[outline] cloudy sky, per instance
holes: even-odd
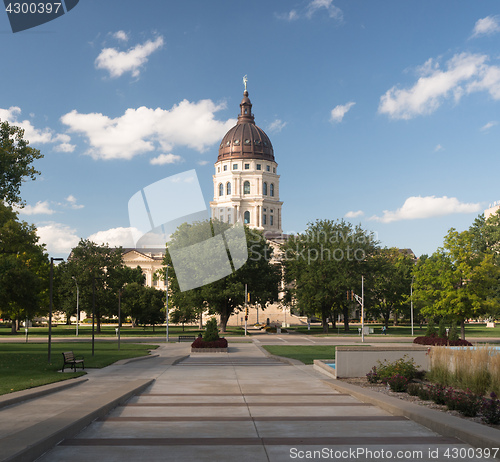
[[[300,232],[315,219],[345,219],[374,231],[383,245],[411,248],[419,255],[437,250],[449,228],[466,229],[483,210],[500,198],[498,175],[500,130],[500,5],[497,0],[406,0],[255,0],[251,2],[236,0],[147,0],[84,0],[64,16],[36,28],[12,34],[6,13],[0,15],[2,79],[0,90],[0,119],[22,126],[30,143],[46,156],[35,165],[43,173],[36,181],[23,184],[22,194],[28,205],[21,212],[21,218],[36,224],[51,256],[66,256],[80,238],[131,246],[128,201],[135,193],[153,182],[195,168],[207,206],[213,195],[212,176],[221,137],[234,125],[243,91],[242,76],[248,74],[248,87],[257,124],[270,135],[279,167],[284,232]],[[178,201],[180,197],[164,197],[165,203]]]

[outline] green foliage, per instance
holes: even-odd
[[[423,386],[417,383],[409,383],[407,387],[407,393],[411,396],[418,396],[422,387]]]
[[[40,151],[29,146],[29,141],[24,139],[24,130],[19,127],[9,125],[9,123],[4,121],[0,126],[0,201],[4,201],[8,204],[18,204],[22,205],[20,194],[20,187],[23,181],[27,178],[35,179],[40,173],[31,165],[34,161],[43,157]]]
[[[399,375],[406,378],[406,379],[411,380],[417,375],[418,371],[417,366],[412,358],[409,358],[406,354],[403,357],[393,362],[388,362],[386,359],[384,362],[378,361],[378,365],[376,369],[377,375],[382,382],[387,383],[390,378],[396,375]]]
[[[390,388],[393,392],[403,392],[407,391],[408,383],[409,385],[409,380],[408,378],[404,376],[399,374],[394,374],[387,382]]]
[[[426,337],[430,337],[436,334],[436,331],[433,318],[430,318],[428,322],[425,334]]]
[[[344,329],[349,330],[349,313],[354,303],[346,298],[346,293],[349,289],[361,294],[361,276],[371,274],[372,257],[376,252],[378,244],[372,233],[344,221],[319,220],[310,224],[303,234],[292,235],[282,247],[285,273],[286,291],[286,300],[297,304],[298,311],[309,316],[318,316],[322,321],[324,333],[328,331],[327,318],[334,318],[337,313],[344,312]]]
[[[446,326],[444,318],[441,318],[438,325],[438,334],[437,334],[439,338],[446,338],[447,336],[446,330]]]
[[[215,341],[219,339],[219,335],[218,331],[217,320],[213,318],[206,323],[206,327],[205,332],[203,336],[203,340],[206,342],[210,342]]]
[[[459,335],[456,323],[455,321],[452,321],[451,326],[449,331],[448,336],[449,341],[455,341],[459,340]]]
[[[232,265],[238,269],[227,276],[192,289],[181,292],[176,270],[173,266],[170,251],[193,247],[197,253],[196,258],[186,258],[181,269],[189,274],[199,274],[212,277],[213,273],[207,271],[203,264],[207,262],[215,269],[228,264],[224,254],[218,255],[221,260],[219,264],[213,261],[214,256],[210,245],[196,245],[207,241],[214,235],[227,237],[226,231],[230,230],[231,225],[214,220],[200,222],[192,224],[185,223],[179,226],[172,236],[172,240],[168,243],[163,265],[169,265],[168,282],[172,305],[181,309],[193,311],[193,317],[200,314],[204,310],[208,310],[210,314],[216,314],[220,316],[221,329],[225,332],[228,319],[234,311],[242,308],[245,302],[245,284],[247,284],[252,303],[259,304],[263,307],[278,300],[278,288],[281,280],[280,269],[277,265],[270,263],[274,252],[261,232],[244,227],[248,257],[247,261],[239,268],[239,261],[233,261],[232,255],[245,252],[238,248],[236,253],[233,246],[240,246],[240,242],[231,242],[231,253],[227,255]]]

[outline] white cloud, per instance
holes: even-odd
[[[438,152],[444,150],[443,146],[440,144],[439,144],[434,148],[434,152]]]
[[[324,9],[327,11],[328,15],[332,18],[339,19],[343,18],[342,10],[332,4],[333,0],[313,0],[307,5],[306,17],[310,18],[318,11]]]
[[[69,195],[65,200],[67,201],[69,206],[73,209],[79,209],[84,208],[84,205],[81,205],[77,204],[77,200],[73,195]]]
[[[333,0],[311,0],[304,9],[303,8],[300,12],[293,8],[290,12],[281,14],[276,14],[276,18],[284,20],[291,22],[303,17],[310,19],[319,11],[326,11],[329,17],[341,21],[343,20],[343,13],[341,9],[337,7],[333,4]]]
[[[96,59],[95,63],[96,69],[103,69],[109,72],[110,77],[115,78],[119,77],[125,73],[130,72],[134,78],[140,76],[140,68],[148,61],[148,57],[163,46],[164,42],[163,37],[159,36],[154,41],[148,40],[143,44],[139,44],[125,52],[112,48],[104,48]]]
[[[337,105],[333,110],[332,108],[330,120],[333,123],[341,123],[345,115],[351,108],[353,106],[357,103],[353,102],[350,102],[344,105]]]
[[[169,153],[171,154],[162,154],[157,157],[150,160],[150,164],[155,165],[159,165],[172,164],[178,162],[182,160],[181,156],[176,155]]]
[[[43,215],[41,214],[50,215],[56,213],[55,210],[51,209],[48,201],[38,201],[35,206],[27,205],[23,208],[16,209],[20,215]]]
[[[118,227],[119,228],[114,228],[103,231],[100,231],[89,236],[88,239],[93,242],[99,245],[108,245],[111,247],[136,247],[133,238],[133,233],[143,234],[138,230],[134,228],[130,228]]]
[[[40,243],[46,244],[48,253],[53,254],[70,253],[73,248],[77,245],[80,239],[76,234],[76,230],[69,227],[69,226],[59,223],[52,222],[44,226],[37,226],[37,234],[40,238]]]
[[[118,40],[126,42],[129,40],[128,34],[124,31],[122,30],[120,30],[112,34],[113,37]]]
[[[25,131],[24,135],[24,139],[29,141],[30,145],[34,147],[38,144],[58,143],[61,142],[63,143],[54,147],[54,150],[59,151],[71,152],[75,147],[68,143],[71,139],[67,134],[57,134],[49,128],[38,129],[34,127],[30,120],[18,120],[22,112],[20,107],[13,106],[8,109],[4,109],[0,108],[0,119],[9,122],[9,124],[20,127]],[[72,147],[71,151],[67,150]],[[32,113],[29,117],[33,117]]]
[[[361,210],[357,210],[359,211],[350,211],[345,214],[345,218],[356,218],[360,217],[364,215],[364,212]]]
[[[478,203],[462,203],[457,198],[444,196],[443,197],[429,196],[415,196],[407,198],[402,207],[394,211],[383,210],[383,217],[374,216],[369,219],[387,223],[403,220],[408,220],[428,218],[453,214],[460,213],[471,213],[480,211],[482,206]]]
[[[204,166],[210,163],[210,161],[206,160],[201,160],[197,162],[199,164],[197,165]]]
[[[453,56],[447,63],[447,69],[443,71],[432,59],[418,69],[421,75],[417,82],[410,89],[400,89],[394,86],[380,98],[379,113],[386,114],[393,119],[410,119],[416,116],[429,114],[435,111],[445,99],[452,97],[457,103],[463,94],[475,91],[488,90],[494,99],[500,99],[500,67],[486,65],[487,56],[477,54],[461,53]]]
[[[472,37],[476,37],[484,35],[492,35],[500,31],[500,27],[499,23],[498,16],[488,16],[478,20],[475,25],[472,35]]]
[[[484,131],[486,131],[493,127],[494,126],[498,125],[498,121],[491,121],[487,123],[479,130]]]
[[[287,122],[284,122],[280,119],[276,119],[268,126],[268,130],[269,132],[278,133],[287,125]]]
[[[216,120],[213,114],[225,108],[225,104],[216,104],[209,100],[204,100],[194,103],[184,100],[169,110],[141,107],[137,109],[127,109],[123,115],[113,119],[99,113],[80,114],[75,110],[62,116],[61,121],[68,126],[70,131],[80,133],[87,137],[90,148],[87,153],[96,159],[130,159],[137,155],[153,151],[159,147],[163,151],[170,151],[176,146],[185,146],[203,152],[210,146],[219,142],[223,135],[237,122],[233,118],[225,122]]]

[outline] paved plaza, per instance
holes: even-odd
[[[100,370],[91,370],[85,382],[70,388],[4,408],[0,412],[0,460],[35,460],[36,451],[23,450],[23,445],[37,447],[36,441],[56,436],[56,440],[40,458],[40,462],[137,461],[228,461],[245,462],[306,460],[314,458],[325,460],[447,460],[445,451],[474,450],[453,436],[442,436],[402,416],[394,415],[376,406],[335,390],[330,379],[308,366],[283,362],[268,356],[254,343],[234,343],[227,354],[189,354],[189,344],[165,344],[153,353],[158,356],[143,360],[119,363]],[[84,424],[84,416],[105,405],[108,400],[131,390],[140,390],[117,406],[109,405],[109,412],[98,412]],[[81,422],[79,429],[74,422]]]

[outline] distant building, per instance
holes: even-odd
[[[125,248],[123,251],[123,264],[133,269],[140,265],[145,277],[145,285],[149,287],[154,287],[165,291],[165,281],[161,279],[159,280],[154,277],[155,272],[163,268],[163,264],[162,264],[165,252],[160,249],[145,249]]]
[[[496,214],[500,208],[500,201],[497,201],[492,204],[490,204],[490,207],[484,211],[485,220],[486,219],[487,219],[491,216]]]

